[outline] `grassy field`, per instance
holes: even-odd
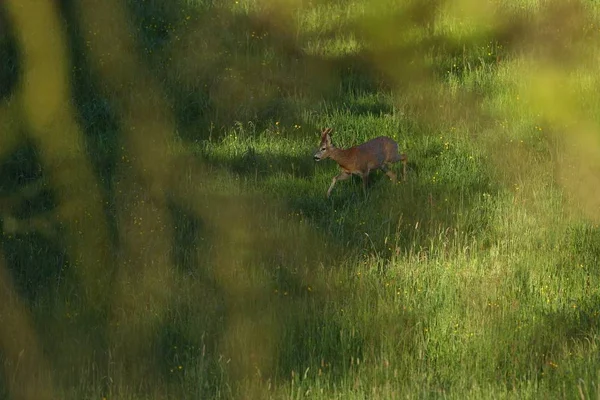
[[[475,398],[600,398],[600,77],[600,13],[594,2],[517,0],[497,2],[285,1],[64,1],[42,7],[32,0],[6,0],[0,12],[0,168],[0,399],[150,399],[309,398],[322,399]],[[346,148],[383,134],[395,139],[409,158],[408,181],[393,185],[382,172],[372,174],[366,198],[357,177],[337,184],[329,200],[325,193],[338,168],[332,160],[313,162],[322,127],[332,127],[334,144]]]

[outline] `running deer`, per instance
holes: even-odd
[[[406,154],[399,154],[398,149],[398,145],[395,141],[388,137],[382,136],[368,141],[362,144],[346,149],[336,148],[331,141],[331,136],[332,128],[322,129],[320,147],[314,155],[315,162],[328,158],[333,159],[341,168],[341,173],[334,177],[330,186],[327,192],[327,197],[329,197],[336,182],[347,179],[353,174],[361,176],[363,181],[363,191],[365,195],[367,186],[369,173],[374,170],[380,169],[395,183],[397,179],[396,175],[390,168],[391,164],[402,161],[403,165],[403,172],[402,176],[404,181],[406,180],[406,170],[407,158]]]

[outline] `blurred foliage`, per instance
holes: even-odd
[[[424,384],[427,395],[446,395],[459,367],[506,383],[538,377],[536,369],[552,374],[556,348],[596,329],[598,294],[591,287],[597,280],[598,245],[600,157],[597,76],[599,22],[597,6],[581,1],[332,1],[157,1],[83,0],[39,3],[33,0],[6,0],[0,4],[0,320],[0,398],[97,398],[244,397],[282,396],[291,381],[291,394],[306,381],[326,382],[323,397],[339,386],[358,391],[361,360],[377,363],[371,383],[394,380]],[[337,143],[345,147],[382,133],[396,138],[411,159],[411,183],[384,190],[387,181],[373,176],[373,196],[363,201],[350,184],[328,203],[323,198],[330,171],[317,170],[310,159],[318,127],[335,126]],[[586,284],[565,301],[560,265],[574,259]],[[522,323],[518,299],[534,303],[548,318],[532,325]],[[529,270],[526,261],[505,262],[519,251],[548,255],[555,249],[558,255]],[[479,338],[465,309],[486,319],[498,348]],[[477,353],[495,362],[486,376],[477,369]],[[547,284],[543,275],[553,267],[561,277]],[[540,299],[562,299],[549,311]],[[537,285],[545,289],[539,298],[531,293]],[[466,321],[462,338],[456,320]],[[508,295],[499,313],[500,292]]]

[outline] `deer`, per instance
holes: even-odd
[[[374,170],[381,169],[390,179],[393,183],[397,183],[397,176],[390,168],[392,164],[402,160],[403,165],[402,180],[406,182],[406,175],[407,155],[398,153],[398,144],[392,139],[385,136],[381,136],[370,140],[362,144],[345,149],[335,147],[331,141],[332,128],[324,128],[321,133],[321,140],[319,149],[314,155],[314,160],[318,161],[329,158],[335,161],[341,169],[341,172],[333,178],[332,182],[327,192],[327,198],[329,198],[334,187],[337,182],[348,179],[354,174],[362,177],[363,186],[363,191],[366,197],[366,193],[369,173]]]

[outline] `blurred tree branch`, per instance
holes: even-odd
[[[3,366],[6,376],[4,381],[8,386],[8,392],[11,398],[36,400],[55,399],[55,392],[52,382],[52,378],[48,369],[38,342],[33,324],[29,317],[29,312],[19,300],[19,296],[14,290],[12,280],[5,264],[3,255],[0,251],[0,319],[2,323],[0,327],[0,351],[3,361]]]
[[[163,317],[172,288],[172,275],[175,270],[170,254],[173,226],[167,205],[170,200],[196,216],[207,221],[217,229],[217,247],[214,260],[215,277],[225,296],[228,313],[228,326],[222,342],[233,359],[232,375],[233,379],[242,379],[258,369],[266,373],[272,367],[275,331],[272,316],[265,314],[263,308],[249,307],[249,298],[259,302],[264,293],[251,277],[256,249],[273,245],[261,243],[256,232],[264,213],[264,205],[248,209],[243,198],[229,199],[205,192],[204,184],[212,178],[181,144],[175,134],[175,120],[169,103],[162,87],[136,55],[136,46],[122,2],[115,0],[96,1],[87,0],[79,3],[80,26],[85,38],[90,44],[89,58],[104,83],[105,94],[118,108],[122,123],[124,149],[119,176],[119,216],[120,238],[125,250],[124,259],[132,261],[120,268],[118,281],[122,286],[116,300],[122,305],[139,310],[149,302],[155,317],[150,319],[151,323],[159,322]],[[138,329],[135,335],[127,338],[123,344],[134,343],[134,354],[143,352]],[[264,356],[257,358],[249,357],[247,349],[254,349]],[[142,279],[134,279],[133,272]],[[128,321],[120,321],[125,327]]]
[[[2,219],[2,230],[4,234],[21,234],[39,233],[49,239],[58,240],[59,236],[58,228],[55,217],[52,212],[47,212],[25,219],[15,217],[15,210],[25,201],[30,200],[37,196],[46,188],[47,184],[44,179],[39,179],[22,187],[15,193],[8,196],[0,197],[0,219]]]
[[[20,133],[20,111],[18,108],[18,102],[10,97],[9,99],[0,101],[0,132],[3,132],[0,136],[0,162],[13,152],[22,141],[22,137]]]
[[[40,179],[21,188],[15,193],[0,197],[0,218],[2,222],[2,229],[5,234],[20,234],[39,233],[51,239],[57,239],[56,218],[49,213],[27,219],[16,218],[14,214],[15,210],[23,202],[31,199],[38,195],[47,185],[46,180]],[[0,137],[0,163],[18,148],[24,142],[26,138],[22,129],[22,114],[20,108],[21,101],[15,98],[19,96],[13,96],[0,102]]]
[[[81,34],[88,45],[90,64],[101,82],[100,86],[119,114],[122,149],[114,177],[114,190],[118,236],[117,247],[109,239],[103,196],[86,151],[86,143],[77,121],[70,88],[68,45],[55,3],[38,3],[33,0],[9,0],[7,4],[23,59],[21,79],[15,97],[26,131],[38,149],[50,185],[56,193],[58,205],[57,222],[64,227],[67,253],[81,280],[82,292],[88,294],[87,304],[95,306],[111,305],[118,327],[109,332],[117,351],[113,353],[126,369],[135,374],[142,374],[150,384],[153,335],[165,318],[173,298],[176,268],[172,255],[174,228],[170,208],[173,203],[216,227],[214,264],[215,278],[225,298],[229,323],[221,342],[232,359],[232,378],[241,380],[258,369],[267,375],[274,365],[276,322],[273,312],[267,313],[259,304],[266,304],[263,282],[257,282],[255,276],[263,250],[274,250],[280,242],[265,241],[265,232],[257,233],[273,210],[260,199],[254,203],[247,198],[221,196],[207,192],[205,183],[214,179],[177,139],[172,107],[160,83],[138,56],[136,43],[123,2],[116,0],[99,1],[87,0],[76,3]],[[5,221],[14,232],[32,229],[51,231],[40,221],[18,221],[9,216]],[[105,291],[111,278],[113,264],[116,264],[116,296],[112,297]],[[285,245],[287,249],[295,248],[304,238],[289,238]],[[128,386],[134,376],[122,374],[123,384]]]
[[[109,332],[120,357],[118,361],[129,372],[129,376],[120,377],[126,386],[131,379],[147,378],[156,372],[151,357],[152,335],[165,317],[173,292],[173,275],[176,271],[171,252],[173,236],[173,224],[168,205],[167,191],[173,166],[170,152],[173,141],[174,123],[169,104],[165,100],[158,84],[137,57],[136,48],[123,2],[112,0],[102,1],[87,0],[77,3],[77,13],[81,31],[89,46],[90,64],[103,82],[104,95],[115,105],[121,122],[121,155],[116,174],[117,224],[121,251],[117,267],[115,296],[112,300],[115,312],[112,316],[119,328]],[[131,315],[146,316],[132,320]]]
[[[75,110],[72,104],[69,76],[70,65],[64,29],[55,2],[39,2],[32,0],[9,0],[5,3],[12,22],[22,58],[22,74],[17,90],[18,105],[26,125],[25,130],[38,148],[42,164],[48,172],[49,181],[58,199],[57,221],[65,227],[66,243],[69,256],[89,297],[89,305],[101,306],[105,297],[103,293],[110,275],[109,248],[110,243],[104,218],[101,192],[85,152],[84,138],[75,118]]]

